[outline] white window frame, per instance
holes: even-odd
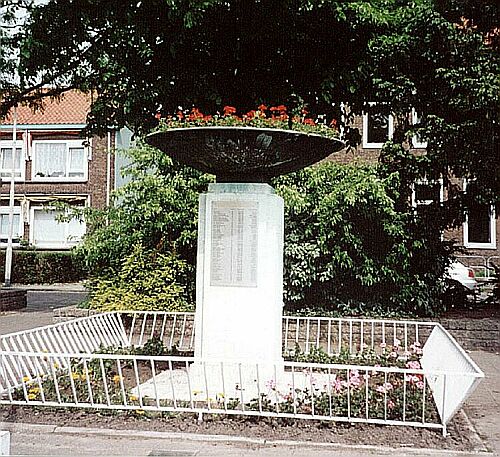
[[[16,140],[15,149],[21,149],[20,160],[19,158],[20,166],[20,176],[15,176],[14,181],[25,181],[26,164],[25,143],[21,140]],[[3,183],[10,181],[12,169],[0,169],[1,173],[5,173],[5,177],[0,175],[0,177]],[[12,149],[13,140],[0,140],[0,150],[3,148]],[[0,154],[0,166],[3,160]]]
[[[469,242],[469,225],[468,220],[469,216],[466,212],[465,220],[463,224],[463,244],[465,248],[474,249],[496,249],[496,217],[494,205],[490,205],[490,222],[489,226],[490,234],[490,242],[488,243]],[[464,191],[466,191],[468,182],[464,180]]]
[[[438,184],[440,185],[439,200],[441,204],[444,200],[444,182],[442,178],[435,180],[426,180],[428,179],[419,180],[412,184],[412,207],[415,208],[422,205],[429,205],[435,202],[432,200],[416,200],[416,192],[415,185],[427,185]]]
[[[19,225],[18,229],[19,237],[19,241],[13,241],[13,246],[20,246],[20,241],[24,236],[24,219],[23,221],[21,206],[14,206],[14,210],[13,215],[19,215]],[[10,208],[7,206],[2,206],[0,209],[0,214],[8,216]],[[7,242],[2,240],[3,236],[0,232],[0,247],[7,247]],[[14,226],[13,240],[15,239],[16,232]],[[5,238],[9,237],[7,233]]]
[[[418,139],[417,135],[413,135],[411,139],[412,144],[413,148],[418,149],[423,149],[427,148],[427,142],[419,142]],[[412,125],[418,124],[419,120],[418,114],[414,108],[412,108],[411,117],[411,121]]]
[[[68,235],[67,231],[69,228],[69,224],[65,225],[65,238],[63,242],[59,243],[49,243],[45,242],[39,243],[35,243],[34,235],[34,231],[35,211],[60,211],[60,209],[52,206],[46,206],[40,205],[38,206],[31,206],[30,211],[29,236],[29,240],[30,244],[34,246],[39,248],[52,249],[68,249],[73,247],[77,245],[82,240],[68,240]]]
[[[31,177],[32,181],[41,182],[84,182],[88,181],[89,157],[89,148],[85,144],[85,140],[34,140],[31,148],[32,164],[32,168]],[[69,173],[70,156],[69,152],[71,148],[84,148],[84,158],[83,177],[79,177],[59,176],[55,177],[45,176],[44,177],[36,176],[36,170],[37,166],[36,162],[37,158],[36,145],[41,144],[66,144],[66,169]]]
[[[368,141],[369,121],[369,113],[363,113],[363,136],[362,140],[364,149],[381,149],[385,143],[372,143]],[[388,134],[387,141],[392,139],[394,131],[394,118],[392,114],[388,114]],[[370,102],[369,105],[374,106],[377,104],[373,102]]]

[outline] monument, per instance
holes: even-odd
[[[201,195],[199,207],[195,329],[195,360],[202,362],[232,361],[276,366],[282,359],[283,228],[283,199],[276,195],[269,182],[273,177],[294,171],[314,163],[343,148],[343,142],[315,134],[268,128],[211,126],[172,129],[150,135],[146,141],[180,162],[216,176],[216,183],[209,185],[208,192]]]

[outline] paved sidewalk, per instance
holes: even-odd
[[[27,307],[21,310],[5,312],[0,312],[0,335],[42,326],[53,324],[53,311],[55,309],[77,304],[86,298],[86,292],[76,289],[67,288],[66,290],[57,289],[51,290],[36,290],[28,289],[27,296]]]

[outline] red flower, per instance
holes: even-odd
[[[161,118],[161,113],[159,112],[155,114],[155,118],[158,120],[162,119]]]
[[[189,116],[189,120],[194,120],[203,118],[203,114],[199,111],[199,109],[194,107],[193,109],[192,107],[191,113]]]
[[[306,108],[302,108],[301,112],[303,115],[307,115],[309,112]]]
[[[258,110],[261,111],[266,111],[268,109],[266,105],[262,104],[258,106]]]
[[[255,117],[256,113],[256,111],[254,110],[252,110],[247,113],[246,112],[246,117],[250,119],[253,119]]]
[[[182,120],[184,117],[184,113],[183,115],[182,111],[178,111],[177,116],[179,120]]]
[[[236,113],[236,108],[231,106],[224,106],[223,111],[224,111],[224,115],[230,115]]]
[[[332,121],[330,123],[331,126],[335,128],[337,127],[337,121],[336,119],[332,119]]]
[[[310,125],[316,125],[315,121],[313,119],[307,118],[305,120],[304,118],[303,124]]]

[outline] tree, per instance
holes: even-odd
[[[127,124],[137,132],[147,131],[157,122],[155,114],[174,112],[178,106],[189,107],[196,105],[205,112],[215,111],[225,104],[235,105],[242,109],[253,108],[260,102],[284,103],[292,108],[307,104],[312,112],[322,113],[341,121],[340,103],[347,103],[352,113],[360,113],[371,100],[404,118],[413,106],[421,116],[420,135],[428,140],[429,150],[424,160],[414,160],[419,175],[437,173],[475,179],[484,199],[491,201],[500,199],[500,179],[495,166],[498,156],[500,89],[500,60],[497,1],[487,0],[479,3],[468,0],[416,0],[410,3],[399,0],[352,1],[318,0],[239,0],[171,1],[73,0],[69,8],[67,0],[52,0],[33,7],[25,26],[16,37],[21,58],[19,68],[22,79],[20,86],[5,93],[0,115],[14,103],[25,100],[32,102],[41,96],[56,95],[74,87],[97,93],[89,119],[89,129],[98,132]],[[412,132],[408,122],[400,122],[396,137],[398,145]],[[353,142],[360,137],[354,132],[347,137]],[[385,158],[396,164],[390,155]]]

